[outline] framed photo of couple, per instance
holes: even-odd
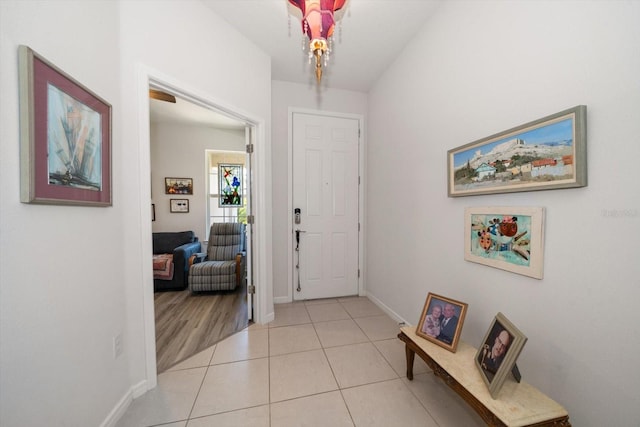
[[[520,382],[520,374],[515,364],[527,339],[502,313],[497,313],[490,326],[475,356],[475,364],[479,370],[483,380],[489,389],[492,398],[496,398],[508,375],[513,372],[516,381]]]
[[[416,334],[452,352],[456,350],[461,333],[468,304],[438,295],[429,292],[416,330]]]

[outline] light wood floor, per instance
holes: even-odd
[[[247,327],[248,323],[246,296],[246,286],[242,286],[233,291],[210,292],[193,294],[188,290],[173,292],[157,292],[154,296],[156,331],[156,342],[157,372],[161,373],[176,364],[202,351],[234,333]]]

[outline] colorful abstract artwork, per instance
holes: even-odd
[[[101,118],[100,114],[52,85],[48,85],[48,118],[47,122],[48,130],[48,172],[50,185],[62,185],[98,191],[102,188],[101,133]]]
[[[465,259],[494,267],[537,278],[542,278],[543,242],[543,224],[544,208],[520,208],[488,207],[486,208],[468,208],[465,212]]]

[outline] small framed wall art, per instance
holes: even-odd
[[[544,218],[545,210],[541,207],[471,207],[465,209],[465,241],[464,256],[465,260],[482,264],[539,279],[543,279],[544,225]]]
[[[424,338],[452,352],[456,351],[457,346],[464,322],[468,304],[438,295],[429,293],[424,306],[420,320],[416,329],[416,335]]]
[[[189,200],[187,199],[170,199],[170,212],[173,213],[188,213],[189,211]]]
[[[483,339],[482,344],[477,350],[475,358],[475,364],[480,371],[483,380],[489,389],[492,398],[496,398],[506,379],[509,373],[513,372],[518,382],[520,381],[520,375],[515,364],[528,338],[514,326],[502,313],[498,313],[493,320]]]
[[[165,194],[193,195],[193,178],[181,178],[165,177]]]
[[[20,135],[21,203],[96,206],[103,207],[112,205],[111,152],[111,119],[112,109],[110,104],[28,47],[21,44],[19,49]]]

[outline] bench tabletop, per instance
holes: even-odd
[[[568,417],[567,411],[559,404],[531,385],[522,380],[519,384],[511,375],[507,378],[499,392],[497,399],[492,398],[474,362],[477,349],[463,341],[459,341],[456,352],[453,353],[415,334],[415,327],[403,327],[400,331],[412,341],[452,377],[507,426],[526,426],[558,418]]]

